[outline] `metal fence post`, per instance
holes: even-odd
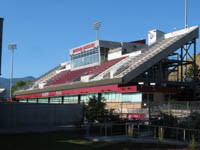
[[[154,125],[154,138],[156,138],[156,127]]]
[[[112,135],[112,123],[111,125],[111,137]]]
[[[185,142],[185,130],[184,128],[183,139]]]
[[[131,131],[132,135],[130,136],[133,136],[134,128],[134,124],[131,124]]]
[[[107,125],[105,123],[105,136],[107,136]]]
[[[86,136],[89,136],[89,123],[86,128]]]
[[[127,123],[125,123],[125,135],[129,135],[127,133]]]
[[[100,136],[102,136],[102,124],[100,124]]]
[[[176,129],[176,138],[178,141],[178,129]]]

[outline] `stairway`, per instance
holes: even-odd
[[[182,46],[187,42],[192,40],[196,38],[198,38],[198,26],[195,26],[184,30],[184,33],[178,34],[174,36],[172,36],[168,38],[164,38],[157,42],[152,46],[146,48],[144,52],[139,55],[126,63],[121,67],[125,67],[127,69],[124,69],[113,77],[117,78],[123,78],[123,82],[126,83],[130,82],[133,79],[150,68],[157,63],[163,59],[167,57]]]

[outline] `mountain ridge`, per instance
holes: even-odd
[[[5,97],[8,97],[9,95],[8,90],[9,92],[10,86],[10,80],[11,79],[7,78],[0,77],[0,88],[5,88],[6,89],[6,93]],[[17,83],[16,82],[21,80],[22,81],[34,80],[35,78],[32,76],[26,76],[28,77],[18,78],[13,78],[13,85]]]

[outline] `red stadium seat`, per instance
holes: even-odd
[[[97,75],[101,73],[115,64],[125,58],[126,57],[123,57],[119,58],[103,62],[103,63],[97,66],[90,67],[77,70],[72,71],[70,70],[63,71],[58,74],[52,78],[47,81],[47,86],[57,85],[58,84],[71,83],[82,76],[83,75],[87,74],[89,75],[93,75],[91,74]]]

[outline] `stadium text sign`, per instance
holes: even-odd
[[[81,51],[89,49],[95,47],[95,43],[89,43],[89,44],[76,48],[71,50],[71,52],[72,54],[77,53]]]

